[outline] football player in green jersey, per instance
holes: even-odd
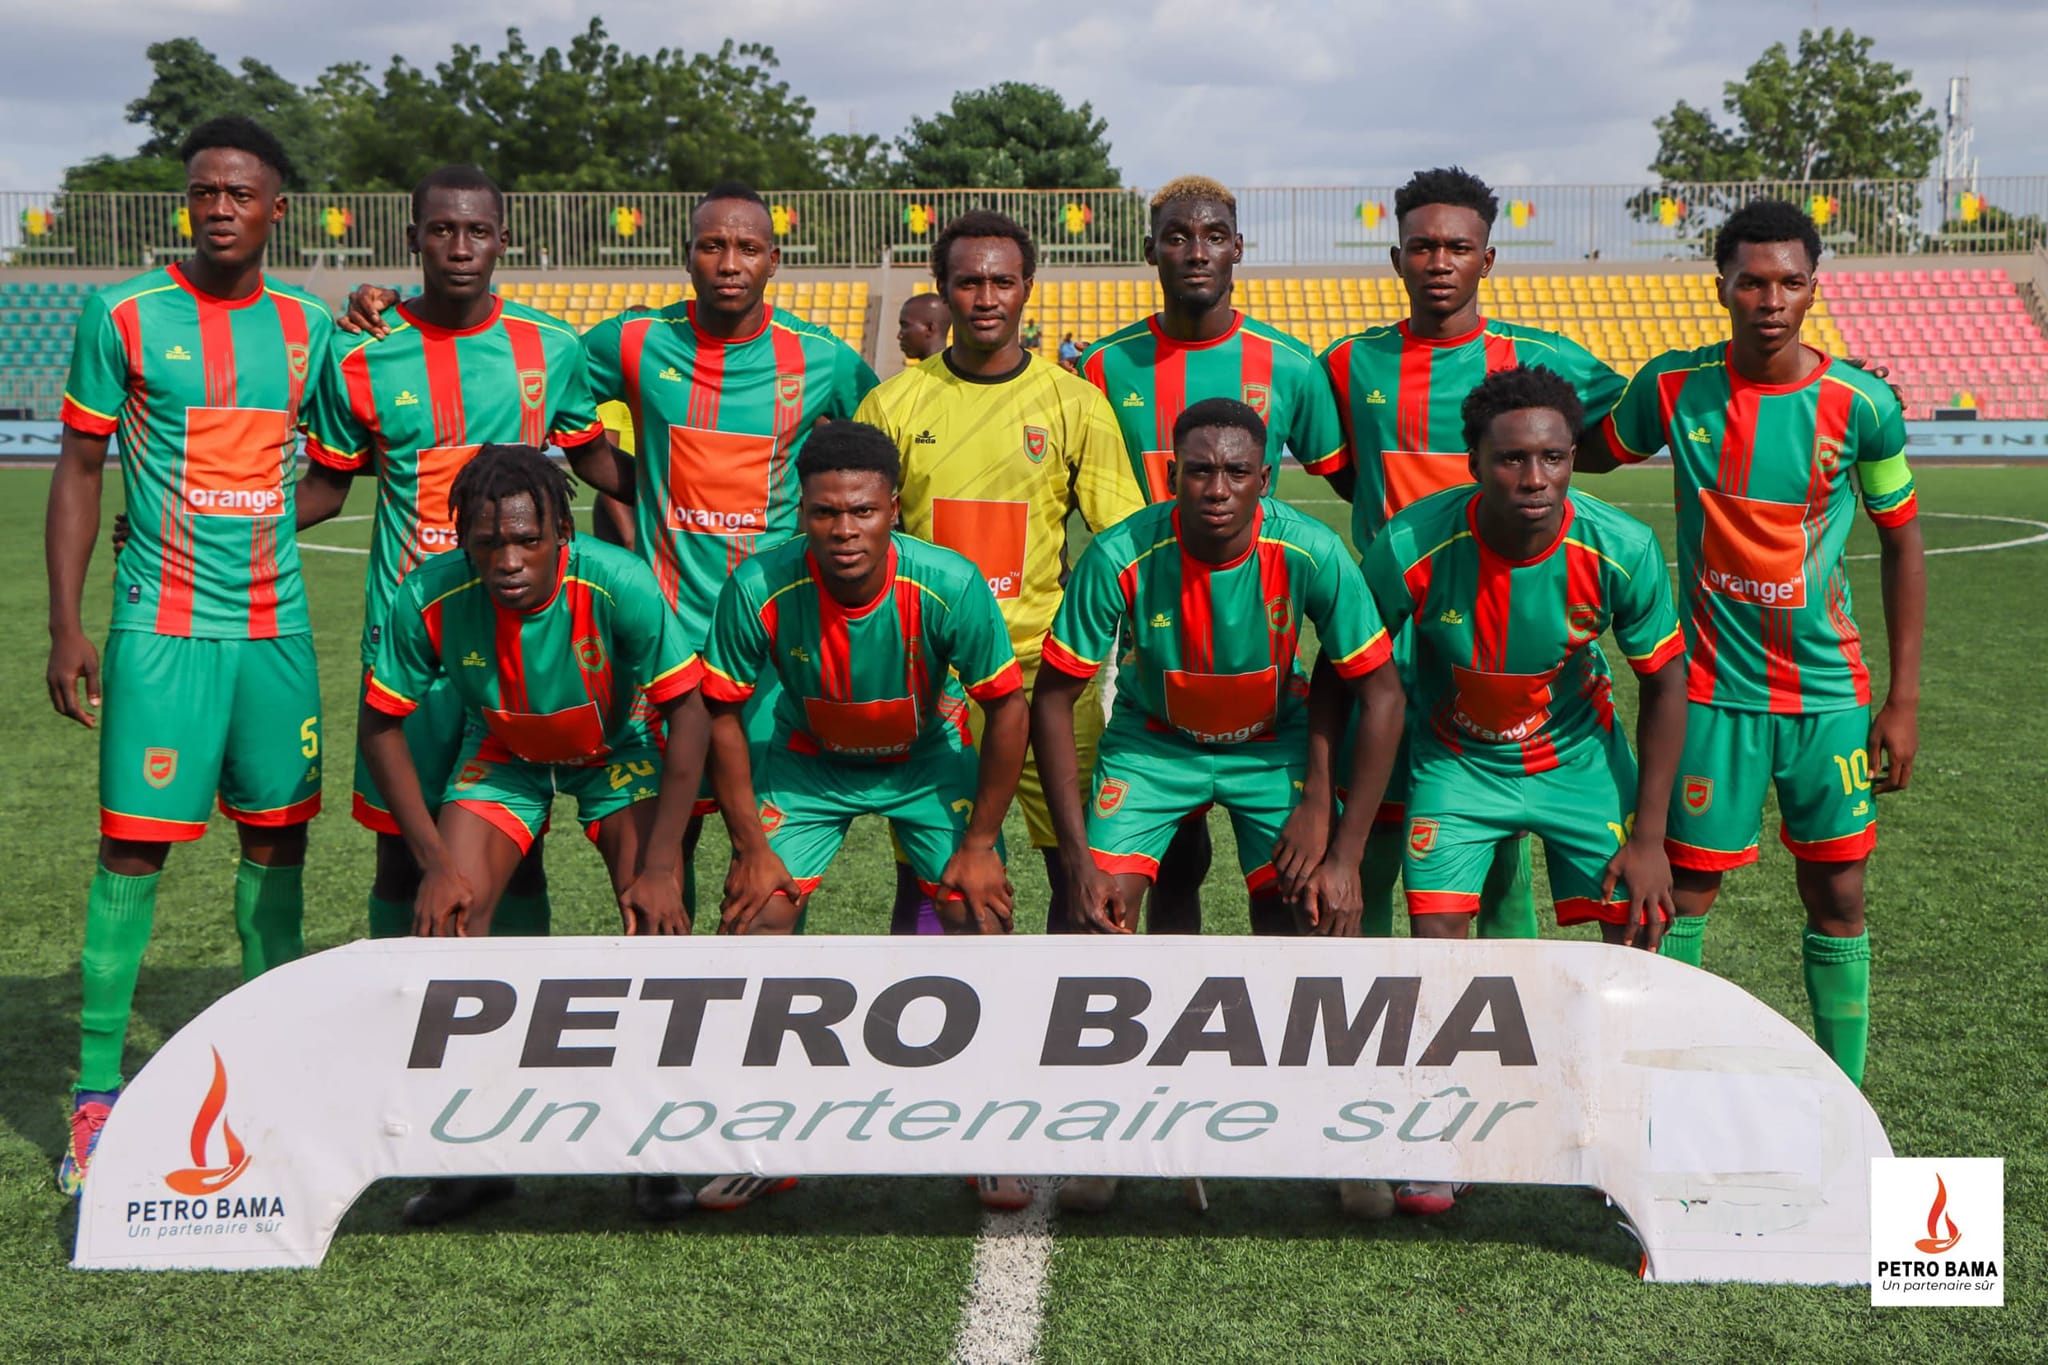
[[[320,805],[321,739],[317,670],[294,530],[296,434],[320,401],[311,379],[325,363],[332,319],[317,298],[264,277],[263,258],[272,229],[285,217],[289,164],[275,137],[245,117],[203,122],[182,145],[194,247],[192,258],[115,285],[90,299],[82,313],[62,412],[65,428],[46,518],[51,638],[47,692],[58,714],[99,729],[101,834],[82,951],[81,1068],[59,1187],[76,1195],[118,1089],[129,1009],[153,922],[157,881],[172,843],[201,838],[214,800],[236,824],[243,852],[233,896],[245,978],[300,955],[306,825]],[[108,438],[116,433],[133,535],[119,553],[102,716],[101,660],[80,622],[80,603],[100,516]]]
[[[1865,922],[1865,868],[1876,837],[1876,797],[1907,789],[1918,747],[1917,714],[1926,595],[1925,554],[1900,404],[1882,380],[1800,343],[1800,328],[1816,293],[1821,242],[1813,221],[1795,205],[1764,199],[1731,214],[1716,240],[1717,290],[1731,321],[1727,343],[1658,357],[1638,373],[1598,434],[1605,449],[1581,452],[1582,467],[1600,469],[1671,450],[1679,524],[1679,573],[1690,655],[1690,717],[1669,830],[1679,912],[1665,951],[1698,966],[1706,919],[1727,870],[1755,861],[1765,787],[1774,783],[1807,921],[1802,956],[1816,1039],[1859,1085],[1868,1053],[1870,951]],[[1846,573],[1845,551],[1858,493],[1877,531],[1890,678],[1887,696],[1876,712]]]
[[[648,567],[631,553],[574,535],[567,476],[535,446],[488,444],[456,474],[451,492],[459,549],[430,558],[401,583],[380,637],[359,717],[362,749],[392,815],[423,873],[413,907],[415,932],[429,937],[485,934],[520,861],[547,822],[556,795],[575,797],[580,821],[604,858],[627,934],[688,934],[692,925],[681,896],[680,848],[702,769],[707,725],[700,691],[701,663],[657,593]],[[432,813],[402,723],[434,686],[450,686],[467,723],[462,751]],[[508,1180],[437,1181],[406,1205],[407,1221],[426,1226],[456,1218],[510,1192]],[[647,1218],[670,1218],[688,1210],[694,1200],[678,1179],[636,1177],[634,1205]],[[656,713],[667,733],[662,745],[650,725]]]

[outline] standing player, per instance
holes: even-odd
[[[1685,729],[1684,650],[1660,547],[1648,527],[1569,485],[1583,410],[1571,385],[1547,369],[1518,367],[1488,375],[1465,400],[1461,421],[1476,489],[1443,489],[1397,512],[1366,550],[1364,574],[1390,630],[1412,621],[1413,771],[1403,875],[1413,936],[1464,939],[1475,916],[1495,846],[1525,830],[1543,839],[1557,923],[1597,922],[1610,944],[1636,940],[1654,951],[1671,909],[1671,871],[1664,852],[1666,809]],[[1641,768],[1615,721],[1611,677],[1596,638],[1610,627],[1642,684],[1637,730]],[[1447,1182],[1409,1182],[1396,1188],[1395,1206],[1412,1215],[1450,1209],[1457,1191]]]
[[[1187,405],[1213,396],[1239,399],[1257,411],[1268,427],[1266,457],[1277,481],[1282,452],[1290,449],[1309,473],[1328,474],[1343,462],[1343,434],[1334,397],[1310,347],[1232,307],[1233,273],[1244,252],[1232,193],[1208,177],[1184,176],[1168,182],[1151,199],[1145,258],[1157,269],[1165,303],[1160,312],[1094,343],[1081,358],[1080,372],[1110,400],[1139,486],[1153,503],[1171,497],[1165,474],[1173,425]],[[1147,924],[1155,931],[1201,932],[1200,888],[1210,866],[1211,850],[1206,819],[1195,819],[1179,832],[1160,862]]]
[[[1698,350],[1666,352],[1639,372],[1599,432],[1607,449],[1582,455],[1587,469],[1609,468],[1670,449],[1676,489],[1680,591],[1689,650],[1689,719],[1669,835],[1679,917],[1666,941],[1667,954],[1698,965],[1706,919],[1727,870],[1755,862],[1765,788],[1774,783],[1808,921],[1803,941],[1804,973],[1818,1042],[1853,1080],[1862,1083],[1868,1039],[1869,947],[1865,924],[1865,867],[1876,836],[1875,797],[1907,788],[1918,746],[1917,713],[1925,606],[1924,550],[1900,407],[1888,384],[1800,343],[1800,327],[1815,295],[1820,236],[1808,215],[1782,201],[1757,201],[1729,216],[1716,241],[1717,290],[1730,319],[1730,340]],[[1844,556],[1858,490],[1878,533],[1890,680],[1888,698],[1872,717],[1870,676],[1853,612]]]
[[[1015,897],[1004,868],[1000,832],[1024,760],[1029,728],[1021,677],[1000,610],[972,560],[892,530],[898,517],[899,455],[886,434],[858,422],[833,424],[816,434],[798,461],[805,537],[761,553],[740,566],[722,591],[706,656],[714,786],[734,849],[722,910],[721,932],[783,934],[800,931],[806,906],[857,815],[884,815],[944,926],[954,932],[1009,933]],[[740,715],[758,678],[771,670],[780,677],[772,737],[754,761]],[[713,1181],[698,1196],[707,1208],[734,1208],[792,1181],[738,1174]],[[982,1177],[977,1186],[985,1205],[1017,1209],[1030,1201],[1030,1188],[1016,1177]],[[985,711],[982,760],[968,738],[952,674]]]
[[[546,824],[556,795],[575,797],[580,821],[606,861],[627,934],[688,934],[691,926],[680,895],[679,854],[707,744],[699,659],[658,597],[648,567],[624,550],[574,536],[567,477],[537,447],[518,444],[487,444],[453,479],[457,548],[422,563],[398,585],[377,647],[360,714],[361,751],[423,875],[412,909],[414,931],[430,937],[487,933],[516,868]],[[438,685],[452,690],[466,727],[458,763],[441,784],[436,817],[402,724]],[[408,1223],[443,1223],[511,1192],[509,1180],[437,1181],[405,1206]],[[636,1179],[635,1206],[650,1218],[677,1217],[693,1200],[674,1176]],[[668,736],[659,751],[642,706],[658,711]]]
[[[580,342],[573,330],[540,312],[500,300],[490,289],[494,268],[508,244],[502,195],[491,178],[471,166],[443,166],[415,186],[408,243],[420,260],[425,290],[383,314],[384,339],[356,336],[337,344],[324,380],[332,389],[307,446],[312,466],[300,502],[301,528],[339,511],[353,476],[368,469],[379,481],[366,585],[362,659],[366,674],[374,659],[393,592],[406,573],[457,543],[449,493],[459,472],[483,445],[500,442],[551,443],[569,452],[579,473],[605,489],[619,490],[619,478],[593,409]],[[377,834],[376,874],[368,908],[372,938],[410,933],[420,871],[358,748],[353,806],[356,820]],[[463,744],[463,712],[454,687],[444,680],[431,686],[405,721],[405,739],[432,812]],[[498,934],[546,934],[550,917],[538,839],[491,923]]]
[[[1182,821],[1213,802],[1232,819],[1255,934],[1296,933],[1295,902],[1313,933],[1355,935],[1362,906],[1356,874],[1376,799],[1351,805],[1332,839],[1320,816],[1329,806],[1301,801],[1310,755],[1306,680],[1296,659],[1302,623],[1313,624],[1322,650],[1359,699],[1362,714],[1347,771],[1351,791],[1377,798],[1398,747],[1403,705],[1385,633],[1357,568],[1337,533],[1271,498],[1266,425],[1251,408],[1233,399],[1213,398],[1187,407],[1171,431],[1173,501],[1147,507],[1094,540],[1082,556],[1044,645],[1044,665],[1032,710],[1033,734],[1079,923],[1096,932],[1131,932],[1164,850]],[[1094,768],[1092,799],[1083,805],[1074,721],[1074,702],[1122,638],[1132,650]],[[1117,1182],[1092,1176],[1067,1182],[1061,1207],[1094,1211],[1107,1205]]]
[[[907,365],[915,365],[945,349],[951,324],[951,317],[944,299],[935,293],[918,293],[906,299],[899,312],[898,345]]]
[[[314,377],[325,363],[332,321],[317,298],[265,278],[261,263],[272,228],[285,217],[289,163],[275,138],[248,118],[219,118],[199,125],[180,148],[195,235],[192,259],[143,274],[91,297],[80,318],[63,409],[65,431],[45,522],[52,641],[46,681],[57,712],[90,727],[102,698],[100,658],[81,627],[80,603],[99,519],[107,438],[116,431],[132,534],[117,559],[100,752],[100,843],[82,954],[81,1067],[59,1187],[77,1195],[119,1086],[126,1025],[170,843],[200,839],[213,801],[237,824],[242,853],[233,896],[245,979],[300,955],[306,825],[320,807],[320,693],[294,528],[294,447],[301,422],[315,413]]]
[[[944,228],[932,248],[933,274],[952,315],[952,341],[946,350],[890,379],[863,402],[856,418],[888,433],[902,457],[902,519],[906,532],[963,554],[976,563],[1000,603],[1028,694],[1035,682],[1044,635],[1058,606],[1066,564],[1066,525],[1075,509],[1098,534],[1143,506],[1107,401],[1085,381],[1021,349],[1017,328],[1033,286],[1037,251],[1027,231],[1002,214],[974,209]],[[1051,894],[1047,925],[1053,933],[1078,928],[1067,904],[1067,877],[1036,761],[1026,760],[1018,793],[1032,841],[1045,860]],[[1085,772],[1102,726],[1100,691],[1091,687],[1077,707],[1077,736]],[[900,865],[894,924],[930,919],[930,906],[918,907],[914,876]]]
[[[1499,200],[1483,181],[1457,167],[1419,172],[1395,194],[1398,242],[1390,251],[1391,263],[1409,295],[1410,317],[1394,325],[1374,327],[1334,342],[1321,357],[1335,389],[1345,436],[1345,453],[1330,483],[1353,507],[1353,545],[1361,554],[1395,512],[1432,492],[1469,483],[1468,455],[1460,439],[1462,403],[1487,374],[1523,364],[1542,365],[1572,384],[1592,421],[1604,416],[1621,392],[1623,380],[1577,343],[1562,335],[1484,318],[1478,307],[1479,284],[1492,268],[1496,254],[1488,241]],[[1483,937],[1534,937],[1536,926],[1527,839],[1504,840],[1482,898],[1480,932]],[[1398,764],[1366,858],[1367,933],[1391,933],[1392,887],[1401,863],[1400,831],[1409,764]],[[1406,642],[1397,634],[1396,655],[1405,670]]]

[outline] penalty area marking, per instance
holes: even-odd
[[[951,1359],[961,1365],[1007,1365],[1034,1360],[1043,1316],[1043,1293],[1053,1244],[1052,1223],[1059,1180],[1035,1180],[1032,1202],[1021,1211],[986,1213],[974,1250],[971,1282],[966,1292]]]

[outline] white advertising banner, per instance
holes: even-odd
[[[84,1268],[243,1268],[317,1266],[347,1207],[372,1180],[397,1176],[750,1172],[798,1175],[1004,1173],[1421,1179],[1593,1186],[1608,1192],[1643,1244],[1646,1279],[1862,1283],[1870,1274],[1869,1164],[1891,1148],[1863,1096],[1799,1028],[1721,978],[1654,956],[1593,943],[1207,938],[700,938],[365,940],[275,970],[218,1001],[172,1038],[129,1085],[102,1135],[83,1198],[73,1265]]]

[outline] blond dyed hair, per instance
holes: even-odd
[[[1155,216],[1169,203],[1198,200],[1220,202],[1235,216],[1237,205],[1234,194],[1221,182],[1207,176],[1185,175],[1170,180],[1158,189],[1149,201],[1150,212]]]

